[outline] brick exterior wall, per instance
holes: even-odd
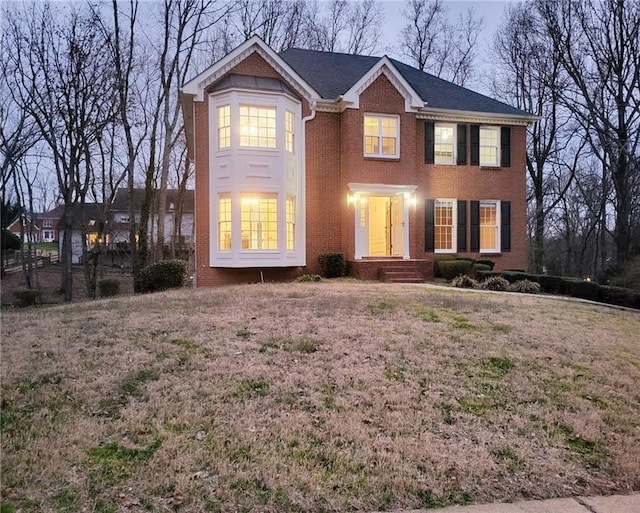
[[[315,118],[306,124],[306,267],[253,269],[210,268],[209,263],[210,226],[209,211],[209,150],[208,101],[195,103],[196,231],[196,285],[209,286],[229,283],[285,280],[306,273],[319,273],[318,254],[329,251],[342,251],[348,260],[353,260],[355,249],[354,206],[347,204],[348,183],[416,185],[416,205],[409,210],[410,242],[410,258],[425,261],[421,266],[426,276],[431,276],[431,263],[435,254],[425,252],[425,199],[430,198],[452,198],[469,201],[478,199],[511,201],[511,251],[487,256],[466,252],[458,255],[488,258],[496,262],[496,269],[527,268],[527,250],[525,170],[526,128],[511,127],[511,167],[486,169],[478,166],[425,165],[424,132],[425,121],[416,119],[415,113],[405,113],[405,100],[386,76],[381,75],[360,95],[360,109],[347,109],[341,113],[317,112]],[[400,155],[398,159],[364,158],[363,143],[363,122],[365,113],[400,115]],[[281,78],[275,70],[257,54],[253,53],[233,69],[232,73]],[[373,279],[375,264],[361,264],[355,274]],[[310,106],[303,101],[303,117],[310,113]],[[470,222],[467,218],[467,241],[470,241]],[[470,144],[468,136],[467,153],[469,157]]]

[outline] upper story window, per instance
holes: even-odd
[[[481,201],[479,206],[480,242],[480,252],[500,252],[500,244],[499,233],[500,225],[498,201]]]
[[[287,152],[294,153],[294,113],[286,109],[285,114],[285,148]]]
[[[500,154],[500,133],[498,127],[489,127],[481,126],[479,132],[479,164],[482,166],[499,166],[500,164],[499,158]]]
[[[455,146],[456,142],[455,138],[456,130],[456,125],[446,125],[436,124],[434,132],[434,164],[455,164]]]
[[[434,205],[434,251],[443,253],[456,251],[454,235],[456,222],[455,215],[455,200],[435,200]]]
[[[240,146],[246,147],[269,148],[276,148],[276,115],[277,109],[274,107],[265,107],[244,105],[240,105]]]
[[[231,146],[231,122],[230,105],[224,105],[217,108],[218,116],[218,146],[220,150]]]
[[[399,156],[399,118],[395,116],[372,115],[368,114],[364,116],[364,156],[375,157],[391,158]]]

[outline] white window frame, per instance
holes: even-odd
[[[231,139],[231,108],[229,104],[225,104],[217,106],[216,115],[217,113],[217,138],[218,150],[222,150],[231,147],[232,142]]]
[[[240,251],[253,253],[269,251],[278,251],[285,245],[282,241],[282,235],[279,228],[279,198],[277,193],[266,193],[242,192],[240,198],[240,224],[239,228],[241,239],[241,244]],[[256,202],[268,201],[270,204],[275,205],[275,221],[263,220],[262,216],[270,217],[271,212],[268,210],[258,210],[256,215],[258,219],[253,219],[252,216],[245,218],[245,205],[252,202]],[[254,224],[257,225],[267,224],[269,228],[262,232],[261,229],[254,228]],[[248,247],[245,247],[245,239],[242,238],[246,231]],[[244,223],[249,223],[249,230],[243,230]],[[262,247],[251,247],[255,244]],[[275,241],[275,247],[268,247],[273,245]],[[275,239],[271,237],[275,233]]]
[[[238,123],[240,135],[239,138],[239,147],[243,148],[272,149],[277,149],[278,145],[278,110],[277,106],[271,106],[256,104],[248,104],[242,103],[239,105],[238,118]],[[252,119],[258,123],[255,127],[257,134],[243,134],[243,117],[247,117],[250,121]],[[273,119],[274,127],[260,125],[261,120],[270,120]],[[268,116],[264,114],[268,112],[273,114]],[[258,112],[253,113],[250,109],[254,109]],[[244,138],[248,139],[244,145],[243,142]],[[243,114],[244,109],[248,110]]]
[[[231,194],[227,192],[218,194],[216,225],[217,241],[218,251],[223,252],[230,252],[233,248],[233,235],[232,212]],[[223,233],[228,233],[228,247],[224,247],[223,240]],[[228,208],[223,209],[223,205]],[[226,229],[228,225],[228,230]]]
[[[457,156],[456,154],[457,144],[457,125],[453,124],[436,123],[434,126],[434,164],[445,165],[455,165]],[[439,129],[451,129],[451,157],[448,159],[439,159],[438,154],[438,146],[447,144],[447,143],[439,140],[438,135]]]
[[[363,128],[363,154],[365,157],[374,158],[397,159],[400,155],[400,117],[397,115],[389,115],[370,113],[365,113],[362,126]],[[385,137],[382,132],[382,119],[394,119],[396,123],[395,146],[395,153],[391,154],[387,154],[383,153],[383,147],[382,140]],[[377,136],[378,142],[378,151],[375,153],[369,153],[366,151],[367,147],[367,137],[377,137],[373,135],[367,135],[366,130],[366,124],[367,118],[374,118],[378,120],[378,132]]]
[[[295,120],[294,113],[286,108],[285,110],[284,118],[285,138],[285,150],[289,153],[294,153],[295,143]]]
[[[485,254],[491,254],[500,253],[501,249],[501,242],[500,238],[501,230],[501,205],[499,200],[480,200],[479,207],[479,252]],[[483,247],[483,226],[487,227],[482,222],[482,207],[491,205],[495,207],[496,217],[495,225],[492,226],[495,231],[495,247],[491,248],[487,247]]]
[[[438,198],[434,200],[434,210],[433,214],[434,224],[434,252],[442,254],[455,253],[457,252],[457,200],[449,198]],[[446,249],[437,248],[436,229],[439,226],[450,226],[448,225],[441,225],[437,224],[436,208],[441,204],[446,204],[451,203],[452,213],[452,223],[451,248]]]
[[[500,157],[501,153],[500,140],[501,135],[500,131],[500,127],[492,126],[480,126],[479,131],[479,162],[480,166],[493,167],[500,167]],[[495,160],[490,161],[486,160],[483,160],[483,148],[490,148],[495,149]],[[483,138],[483,131],[486,135],[489,132],[495,133],[495,145],[491,144],[487,144],[486,138]]]

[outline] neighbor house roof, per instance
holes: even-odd
[[[89,231],[97,231],[99,223],[104,222],[103,208],[105,204],[101,203],[86,203],[84,207],[80,204],[73,205],[72,212],[72,229],[80,229],[83,221]],[[58,230],[64,230],[64,213],[60,218],[57,227]]]
[[[382,57],[367,56],[299,49],[288,49],[278,55],[321,95],[323,99],[336,100],[347,92],[372,68],[379,62]],[[528,116],[526,112],[481,94],[456,85],[424,72],[394,59],[389,59],[390,62],[421,98],[426,107],[430,108],[521,116]]]
[[[128,212],[130,207],[130,196],[128,188],[121,188],[116,191],[116,194],[111,206],[111,211]],[[183,213],[194,213],[194,190],[188,189],[184,193]],[[144,199],[145,189],[140,188],[133,190],[132,200],[134,211],[140,211]],[[178,197],[178,190],[174,189],[167,189],[167,210],[173,210]],[[157,190],[155,192],[153,201],[157,204]]]

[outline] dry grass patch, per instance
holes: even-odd
[[[640,490],[640,315],[582,303],[558,302],[542,297],[435,291],[420,286],[335,282],[251,285],[203,290],[184,290],[27,311],[2,311],[2,511],[258,511],[368,511]]]

